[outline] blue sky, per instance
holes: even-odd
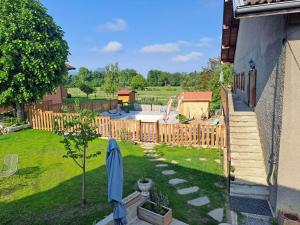
[[[220,53],[220,46],[222,15],[222,0],[85,0],[41,0],[42,4],[48,8],[48,12],[54,19],[56,23],[62,27],[65,32],[65,38],[68,42],[70,49],[69,63],[78,68],[84,66],[90,69],[95,69],[118,61],[121,68],[133,68],[144,75],[151,69],[158,69],[173,72],[189,72],[200,69],[206,65],[209,57],[217,57]]]

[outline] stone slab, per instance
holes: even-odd
[[[177,193],[181,195],[185,195],[193,193],[198,191],[199,189],[199,187],[197,186],[192,186],[194,187],[185,188],[177,190]]]
[[[158,165],[154,165],[157,167],[168,167],[168,164],[156,164]]]
[[[219,222],[222,222],[223,220],[224,213],[224,209],[222,208],[219,208],[215,209],[209,212],[208,215],[214,219],[215,220]]]
[[[172,170],[166,170],[162,171],[162,174],[165,175],[172,175],[176,174],[176,171]]]
[[[186,158],[188,159],[184,159],[189,162],[193,160],[189,158]]]
[[[174,185],[182,184],[183,183],[188,182],[186,180],[178,178],[174,178],[174,179],[169,180],[169,184]]]
[[[221,159],[217,159],[213,161],[217,162],[216,163],[220,164],[221,163],[220,160]]]
[[[149,158],[148,160],[153,162],[162,161],[166,161],[166,159],[164,158],[160,158],[152,159],[154,158]]]
[[[199,158],[200,161],[207,161],[207,158]]]
[[[204,196],[205,197],[201,197],[191,200],[190,199],[187,203],[193,206],[200,207],[206,205],[210,203],[210,199],[209,201],[208,197]]]
[[[171,163],[174,164],[178,164],[178,162],[174,160],[172,160]]]

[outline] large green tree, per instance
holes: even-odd
[[[138,76],[134,76],[131,81],[131,88],[135,90],[144,90],[147,85],[145,78],[141,75],[136,75]]]
[[[0,104],[13,105],[16,107],[18,119],[24,120],[24,103],[35,101],[40,99],[46,94],[54,91],[57,86],[61,83],[66,72],[66,68],[65,64],[69,52],[67,42],[63,39],[64,33],[62,29],[55,23],[52,17],[48,15],[45,7],[37,0],[1,0],[0,3]]]

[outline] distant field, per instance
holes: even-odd
[[[142,91],[137,91],[136,97],[137,101],[141,102],[142,103],[146,103],[163,104],[161,105],[167,104],[169,97],[173,97],[174,98],[179,95],[182,91],[182,87],[148,87],[146,90]],[[104,92],[98,87],[95,95],[93,94],[89,96],[89,99],[87,99],[85,94],[77,88],[68,88],[68,93],[72,94],[72,98],[80,98],[83,101],[92,101],[95,99],[99,100],[100,99],[108,99],[117,96],[114,96],[108,95]],[[154,97],[154,101],[153,103],[153,99]],[[72,99],[71,100],[68,101],[72,101]]]

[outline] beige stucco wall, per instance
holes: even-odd
[[[284,80],[283,106],[282,121],[282,128],[280,144],[278,179],[278,186],[277,209],[288,209],[300,213],[300,14],[297,19],[294,15],[290,20],[293,23],[289,25],[287,33],[286,56],[286,74]]]
[[[209,102],[182,102],[179,109],[179,113],[189,118],[193,118],[197,119],[201,118],[202,113],[203,115],[204,113],[207,118],[209,115]]]

